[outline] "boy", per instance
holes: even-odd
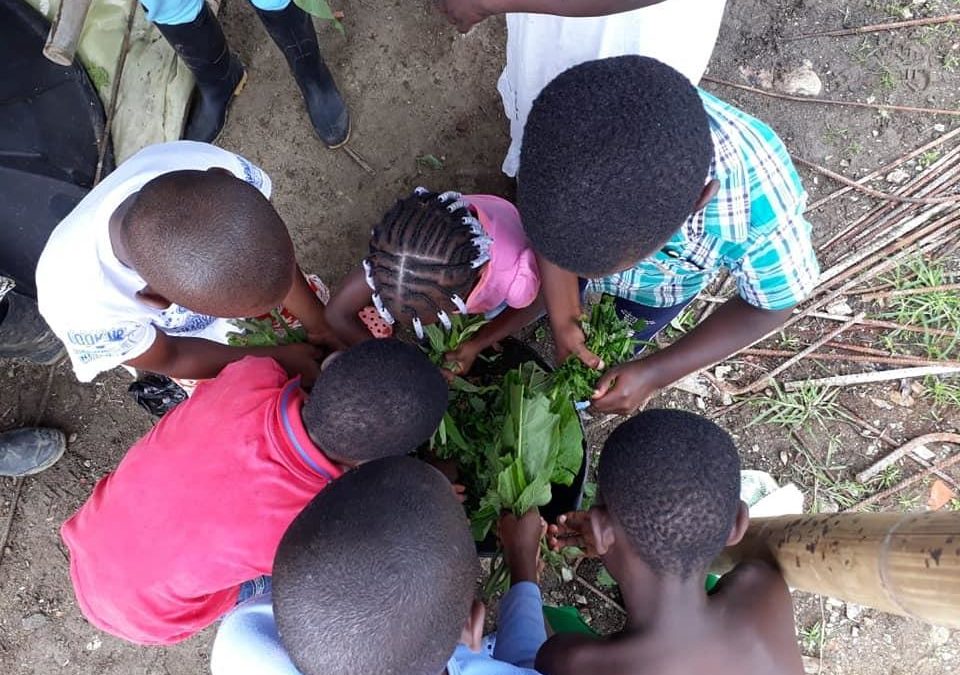
[[[481,647],[485,608],[474,596],[479,564],[463,510],[451,493],[447,480],[436,470],[415,459],[393,457],[365,464],[331,486],[302,511],[282,538],[274,564],[273,599],[265,596],[239,606],[221,625],[212,651],[211,668],[214,675],[311,675],[393,673],[400,675],[536,675],[531,667],[538,648],[546,638],[537,579],[539,542],[545,527],[535,509],[519,519],[509,515],[501,518],[500,537],[514,585],[499,603],[497,636],[492,656]]]
[[[71,575],[78,602],[85,616],[98,628],[130,641],[145,644],[168,644],[183,640],[212,623],[253,590],[248,581],[270,573],[278,540],[297,513],[319,492],[349,469],[372,459],[411,452],[434,433],[447,407],[447,387],[442,375],[416,347],[387,339],[366,342],[330,359],[309,396],[271,359],[247,357],[226,367],[216,379],[199,384],[194,396],[163,418],[151,432],[130,449],[115,471],[99,482],[88,502],[62,527],[62,536],[70,553]]]
[[[545,299],[560,362],[574,353],[589,366],[603,369],[599,359],[586,349],[579,319],[582,312],[577,277],[592,279],[590,289],[615,295],[619,312],[648,322],[638,337],[647,341],[674,318],[725,267],[737,281],[738,293],[687,335],[652,356],[610,369],[599,380],[592,404],[597,411],[629,414],[642,407],[659,389],[727,357],[777,329],[816,285],[819,269],[810,239],[810,225],[803,217],[806,195],[784,145],[768,126],[693,86],[677,71],[648,57],[624,56],[585,63],[568,70],[553,81],[538,98],[527,123],[518,190],[518,204],[529,239],[537,253]]]
[[[707,597],[703,589],[707,567],[726,545],[736,544],[744,534],[749,518],[746,505],[739,500],[739,458],[732,438],[710,421],[687,411],[649,410],[623,423],[608,437],[599,461],[597,505],[584,513],[570,514],[551,530],[551,545],[556,547],[578,542],[599,557],[620,586],[628,617],[625,630],[607,640],[560,634],[549,639],[537,655],[536,668],[546,675],[582,673],[684,675],[692,673],[735,673],[739,675],[801,675],[804,671],[796,639],[792,605],[788,588],[777,570],[763,563],[745,563],[721,579],[715,592]]]
[[[149,146],[126,161],[89,193],[52,233],[36,269],[40,313],[66,346],[79,381],[88,382],[103,371],[123,365],[176,378],[199,379],[214,377],[225,365],[249,355],[273,357],[289,371],[302,374],[308,383],[316,376],[318,350],[309,343],[270,348],[227,347],[226,334],[234,329],[227,319],[262,315],[281,304],[302,322],[313,344],[335,347],[339,344],[327,326],[322,305],[297,267],[293,245],[284,224],[268,200],[271,190],[270,178],[246,159],[211,145],[183,141]]]
[[[699,82],[705,71],[718,35],[726,0],[438,0],[440,8],[463,32],[490,15],[506,13],[507,32],[506,63],[498,84],[506,115],[511,125],[511,145],[503,165],[503,172],[512,177],[517,174],[526,119],[537,96],[548,83],[568,68],[594,59],[631,54],[653,57],[676,68],[694,84]],[[593,115],[596,109],[591,106],[582,111],[585,116]]]

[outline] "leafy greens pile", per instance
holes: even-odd
[[[483,540],[503,509],[520,516],[534,506],[543,507],[551,501],[553,484],[571,486],[583,463],[583,435],[574,401],[589,399],[600,375],[573,356],[551,374],[532,361],[507,371],[501,382],[481,387],[457,377],[451,385],[451,403],[430,446],[439,459],[454,459],[458,464],[461,482],[467,488],[467,505],[475,540]],[[588,347],[610,367],[632,358],[636,341],[632,338],[640,322],[627,321],[617,316],[612,297],[604,295],[583,325]],[[483,319],[456,315],[450,332],[435,325],[426,327],[426,350],[433,362],[442,365],[444,353],[454,350],[473,336],[484,323]]]
[[[600,358],[607,369],[629,360],[634,356],[637,341],[634,336],[644,327],[645,321],[641,319],[631,321],[618,316],[616,310],[613,296],[604,294],[599,302],[594,305],[588,320],[585,316],[581,324],[586,340],[586,347]],[[557,369],[554,375],[559,387],[566,387],[575,402],[589,400],[602,373],[587,366],[576,355],[570,355]]]
[[[519,516],[534,506],[541,507],[551,502],[551,484],[571,485],[583,464],[583,437],[577,413],[570,399],[563,390],[555,387],[553,377],[532,361],[507,372],[500,386],[477,387],[462,380],[456,380],[452,393],[452,402],[434,439],[434,450],[441,459],[456,459],[467,491],[473,535],[479,541],[484,539],[502,510],[510,510]]]
[[[250,319],[241,319],[230,322],[240,330],[227,334],[228,344],[232,346],[255,347],[267,347],[306,342],[307,338],[306,330],[301,327],[292,328],[277,308],[270,312],[270,318]],[[281,327],[279,331],[275,328],[275,324]]]

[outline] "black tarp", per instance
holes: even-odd
[[[65,68],[52,63],[41,54],[50,24],[31,7],[20,0],[0,0],[0,274],[14,278],[21,293],[35,295],[34,275],[36,263],[51,231],[93,185],[98,158],[98,142],[104,131],[104,111],[98,96],[80,63]],[[110,169],[111,159],[108,152],[105,169]]]

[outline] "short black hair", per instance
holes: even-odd
[[[273,567],[273,603],[280,639],[297,668],[305,675],[355,674],[438,675],[453,652],[471,608],[479,566],[464,510],[453,495],[449,482],[439,471],[417,459],[396,457],[373,461],[345,474],[318,494],[290,525],[279,544]]]
[[[124,217],[121,226],[130,263],[152,289],[172,302],[199,313],[228,318],[252,316],[267,311],[280,304],[291,287],[296,266],[294,247],[284,223],[268,200],[253,186],[225,171],[184,170],[164,174],[148,182],[141,188]]]
[[[450,313],[459,310],[452,300],[454,295],[465,301],[478,280],[485,250],[481,226],[460,194],[455,192],[435,193],[418,187],[413,194],[397,201],[371,233],[369,254],[365,262],[369,269],[374,292],[393,317],[408,327],[416,317],[426,324],[436,323],[438,312]]]
[[[438,427],[448,404],[448,387],[438,368],[415,346],[391,338],[367,340],[342,353],[321,372],[302,409],[302,419],[309,434],[322,449],[342,459],[366,461],[383,457],[410,453],[429,439]]]
[[[734,525],[740,502],[740,462],[736,446],[730,435],[710,420],[687,411],[655,409],[645,411],[620,425],[606,441],[598,465],[598,494],[603,505],[623,527],[630,548],[643,559],[656,574],[688,578],[695,573],[702,573],[724,547]]]
[[[659,249],[686,221],[703,191],[714,151],[708,119],[698,92],[683,75],[667,65],[647,57],[623,56],[587,62],[569,69],[552,81],[536,99],[525,126],[518,181],[518,205],[527,235],[536,251],[554,264],[585,277],[600,277],[630,266]]]

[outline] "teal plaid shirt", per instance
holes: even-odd
[[[702,90],[700,94],[709,119],[715,154],[708,173],[720,183],[718,194],[703,210],[690,216],[662,250],[626,271],[590,282],[590,291],[610,293],[651,307],[668,307],[692,300],[722,268],[728,269],[736,280],[739,296],[755,307],[772,310],[786,309],[800,302],[814,289],[820,272],[810,237],[812,227],[803,216],[807,196],[783,143],[767,125]]]

